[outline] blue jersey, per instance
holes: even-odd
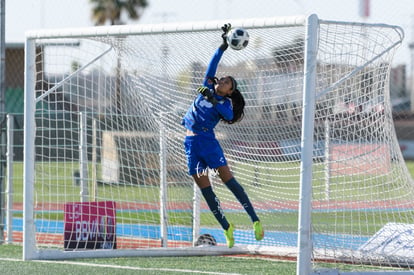
[[[212,80],[215,76],[219,62],[222,56],[224,51],[218,48],[211,59],[207,69],[203,83],[204,86],[209,88],[218,102],[215,106],[204,98],[201,94],[197,96],[189,108],[182,121],[182,125],[189,130],[199,135],[214,137],[214,128],[221,119],[229,120],[233,119],[233,112],[231,100],[229,98],[220,96],[215,93],[214,84]]]

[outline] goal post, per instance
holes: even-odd
[[[368,266],[406,267],[413,265],[403,246],[383,246],[395,241],[395,232],[407,242],[412,241],[403,234],[413,226],[412,180],[400,152],[393,125],[389,86],[393,55],[403,39],[402,28],[383,24],[327,21],[312,16],[257,18],[231,21],[232,26],[245,28],[250,34],[249,46],[242,51],[226,50],[218,69],[218,75],[234,75],[246,101],[245,118],[235,125],[219,124],[216,132],[232,171],[247,192],[265,228],[265,238],[258,243],[254,238],[251,222],[239,203],[214,173],[210,173],[214,189],[229,220],[235,224],[235,247],[227,249],[222,231],[187,173],[183,144],[185,133],[180,121],[196,94],[211,56],[221,42],[220,29],[225,22],[214,21],[151,25],[137,25],[30,31],[26,33],[24,196],[24,259],[59,259],[91,257],[259,254],[298,258],[298,274],[307,274],[331,264],[351,263],[356,271]],[[218,241],[216,246],[194,246],[195,238],[208,232]]]
[[[311,265],[312,245],[311,236],[312,182],[313,146],[314,141],[313,136],[314,132],[315,100],[317,65],[317,47],[318,19],[316,15],[311,15],[308,19],[306,26],[305,39],[304,59],[303,98],[303,105],[302,109],[303,115],[302,121],[301,150],[300,175],[299,206],[298,235],[298,249],[297,274],[305,274],[311,272]]]

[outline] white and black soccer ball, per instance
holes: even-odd
[[[247,47],[247,46],[249,42],[249,35],[248,33],[245,29],[241,28],[234,28],[228,33],[227,37],[228,43],[231,48],[235,50],[241,50]]]
[[[194,245],[197,246],[213,246],[217,245],[217,243],[215,239],[212,235],[208,234],[201,234],[197,239]]]

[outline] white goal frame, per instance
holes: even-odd
[[[32,39],[45,38],[65,37],[72,39],[87,37],[93,35],[102,36],[136,34],[166,33],[175,32],[191,32],[195,30],[201,30],[208,31],[220,29],[223,23],[218,21],[172,24],[142,25],[126,26],[96,27],[76,29],[42,30],[26,31],[25,54],[25,97],[24,120],[25,125],[24,146],[24,206],[23,235],[23,260],[48,259],[48,258],[57,259],[81,258],[90,257],[108,257],[155,256],[194,256],[261,253],[266,254],[270,253],[268,248],[260,246],[240,246],[236,248],[229,249],[221,247],[202,248],[196,247],[180,249],[172,248],[158,248],[146,250],[91,250],[77,251],[37,250],[35,243],[35,236],[36,228],[34,222],[34,184],[35,170],[34,163],[35,155],[34,150],[35,130],[36,126],[34,119],[35,106],[41,99],[61,86],[63,82],[89,66],[108,52],[110,48],[105,50],[52,88],[37,98],[30,91],[35,91],[36,55],[36,49]],[[233,26],[265,28],[271,26],[305,26],[306,16],[294,16],[292,17],[257,18],[238,20],[232,20]],[[193,196],[199,200],[198,191],[196,187]],[[296,252],[288,250],[282,253],[289,255]],[[194,213],[196,222],[198,213]],[[195,238],[199,233],[193,232]],[[193,208],[197,211],[197,205]],[[162,190],[160,196],[163,196]]]
[[[236,20],[232,21],[232,25],[248,28],[266,28],[270,26],[301,26],[306,27],[304,61],[302,124],[302,129],[300,163],[300,185],[298,235],[298,241],[297,248],[291,250],[284,248],[279,251],[275,248],[257,245],[238,246],[231,249],[224,247],[212,247],[171,248],[165,247],[149,249],[113,250],[95,250],[67,251],[40,249],[36,247],[34,213],[35,200],[34,196],[35,172],[35,104],[42,98],[36,98],[34,93],[36,80],[36,48],[33,40],[41,38],[64,38],[73,39],[91,36],[103,36],[156,33],[191,32],[195,30],[204,31],[219,30],[223,21],[196,22],[177,24],[143,25],[125,26],[98,27],[77,29],[47,30],[30,31],[26,33],[25,54],[25,107],[24,122],[25,126],[24,143],[24,183],[23,260],[48,259],[62,259],[94,257],[174,256],[191,256],[237,254],[253,254],[297,256],[297,274],[312,274],[312,255],[313,251],[311,226],[313,159],[315,100],[329,91],[324,91],[320,94],[315,95],[317,72],[317,61],[319,26],[321,22],[333,22],[320,20],[315,14],[309,16],[264,18]],[[390,26],[400,33],[400,40],[392,44],[388,50],[392,50],[400,45],[403,38],[403,30],[396,26]],[[99,54],[91,61],[74,72],[68,78],[83,70],[102,56],[105,52]],[[361,23],[334,22],[335,23],[355,25],[368,28],[371,24]],[[160,176],[161,189],[165,181],[162,166]],[[161,151],[164,146],[162,138],[162,126],[161,128],[160,143]],[[162,220],[166,218],[161,205],[160,214]],[[194,198],[199,198],[198,189],[194,188]],[[164,156],[160,153],[160,163],[163,164],[165,160]],[[160,198],[165,199],[165,190],[161,190]],[[195,227],[197,229],[197,212],[194,213]],[[336,270],[325,274],[339,274]],[[195,237],[199,234],[194,230],[192,235]],[[195,199],[194,208],[196,211],[198,207]],[[342,84],[341,79],[337,81],[337,85]],[[53,89],[59,88],[58,83]],[[161,231],[165,234],[166,228]],[[44,93],[41,97],[48,96]],[[358,71],[358,67],[354,72]]]

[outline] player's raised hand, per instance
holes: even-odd
[[[228,33],[231,29],[231,24],[229,23],[225,24],[221,27],[221,28],[223,32],[222,36],[223,38],[227,36]]]
[[[221,28],[223,32],[221,35],[223,41],[220,47],[222,50],[226,50],[228,47],[227,35],[228,33],[231,29],[231,24],[229,23],[225,24],[221,27]]]

